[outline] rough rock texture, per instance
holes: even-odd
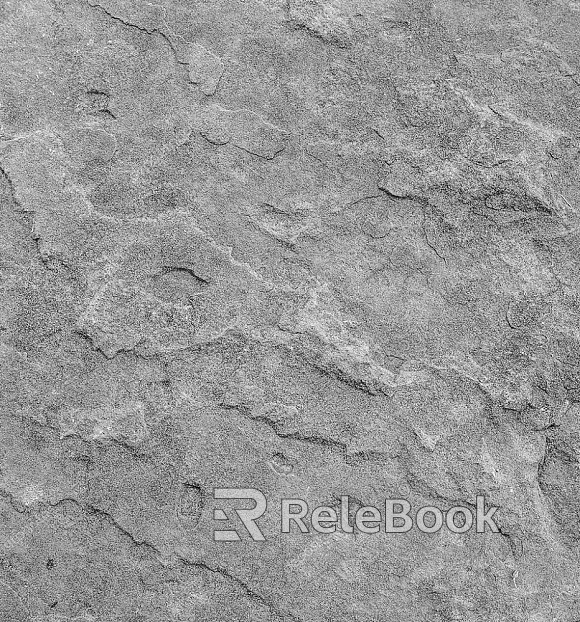
[[[574,622],[580,619],[580,165],[580,4],[573,0],[157,0],[2,0],[0,15],[0,620],[8,622],[324,622],[391,621]],[[215,487],[259,487],[275,509],[283,497],[301,497],[314,506],[349,495],[361,506],[400,496],[418,506],[472,504],[479,493],[496,507],[501,533],[281,534],[275,511],[262,519],[266,542],[215,543],[212,492]]]

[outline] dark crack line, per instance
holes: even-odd
[[[272,154],[274,155],[268,155],[268,156],[252,151],[237,144],[233,143],[232,142],[232,146],[251,155],[259,158],[263,160],[270,161],[274,160],[276,157],[285,151],[286,147],[284,146],[279,149]]]
[[[125,27],[133,29],[150,36],[155,35],[159,35],[166,43],[172,52],[175,62],[181,67],[188,67],[188,63],[179,59],[179,55],[173,43],[168,35],[158,28],[149,29],[145,27],[126,21],[122,17],[115,15],[98,3],[93,3],[89,2],[88,5],[92,8],[99,10],[109,17],[112,20],[124,25]],[[188,78],[187,82],[192,83]]]
[[[201,571],[219,575],[238,587],[249,600],[267,608],[269,612],[285,622],[302,622],[299,618],[290,613],[280,612],[272,602],[249,587],[246,583],[223,568],[213,567],[202,561],[192,561],[180,555],[175,555],[179,562],[186,566]],[[137,539],[129,530],[124,527],[108,512],[91,504],[85,504],[72,497],[66,497],[47,505],[52,508],[56,508],[68,504],[74,505],[90,516],[95,516],[104,520],[127,540],[137,547],[144,548],[158,558],[167,557],[150,541]]]
[[[425,214],[423,214],[422,230],[425,241],[427,245],[434,253],[440,260],[442,260],[445,265],[447,265],[447,261],[446,257],[442,255],[436,247],[430,240],[425,226],[426,218]]]
[[[252,416],[250,411],[247,407],[228,405],[221,403],[220,406],[227,410],[233,410],[237,412],[246,419],[253,422],[262,423],[272,430],[277,437],[283,440],[290,440],[318,447],[321,447],[340,454],[346,465],[356,467],[366,463],[384,464],[388,461],[398,459],[400,456],[393,456],[386,453],[373,450],[360,450],[353,453],[348,453],[348,444],[324,436],[304,434],[300,432],[285,432],[281,431],[278,422],[266,416]]]
[[[382,195],[380,194],[377,194],[373,195],[367,195],[353,201],[345,206],[348,208],[355,206],[361,203],[369,200],[378,199],[382,197]]]
[[[146,34],[150,35],[154,34],[159,31],[155,28],[151,30],[133,23],[127,21],[120,17],[113,14],[100,4],[88,2],[88,5],[92,8],[98,9],[108,16],[109,18],[122,24],[127,27],[135,29]]]
[[[13,201],[17,206],[21,208],[21,206],[16,196],[16,191],[12,180],[4,168],[0,166],[0,174],[5,180],[7,184],[11,194]]]
[[[92,516],[97,516],[103,519],[129,540],[136,546],[145,548],[159,557],[163,557],[162,553],[155,545],[148,541],[135,538],[131,532],[118,523],[116,519],[109,513],[91,504],[85,504],[72,497],[65,497],[53,503],[47,504],[52,508],[56,508],[68,503],[77,506],[83,512]]]
[[[0,166],[0,176],[3,177],[8,187],[14,205],[18,208],[15,213],[21,216],[20,220],[21,226],[27,230],[35,250],[42,265],[46,270],[55,271],[49,264],[49,258],[43,254],[41,247],[41,239],[34,231],[34,212],[24,209],[20,203],[16,195],[16,190],[13,181],[4,168]],[[63,264],[66,269],[68,267]]]
[[[282,620],[290,622],[302,622],[300,618],[288,612],[281,612],[272,602],[256,592],[252,589],[242,580],[232,574],[226,569],[219,567],[213,567],[205,562],[201,561],[194,562],[184,557],[177,555],[178,558],[184,565],[215,574],[217,574],[223,577],[240,588],[248,599],[267,608],[270,613]]]
[[[121,355],[133,356],[135,358],[148,362],[163,359],[163,355],[160,353],[154,353],[147,355],[139,352],[138,347],[145,343],[146,339],[144,336],[132,346],[124,348],[120,348],[112,354],[107,354],[86,331],[85,329],[77,327],[73,332],[80,337],[89,345],[92,351],[96,352],[103,357],[103,359],[109,362]]]

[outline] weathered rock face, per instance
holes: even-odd
[[[580,618],[580,73],[580,4],[574,1],[244,0],[22,0],[0,2],[0,619],[14,622],[374,621],[575,622]],[[280,502],[291,498],[340,510],[341,497],[349,496],[351,524],[362,506],[384,507],[385,498],[408,500],[411,506],[474,507],[479,494],[493,507],[499,531],[376,533],[281,532]],[[222,506],[240,542],[216,542],[215,488],[256,488],[265,495],[269,508],[257,523],[266,540],[254,543],[227,502]]]

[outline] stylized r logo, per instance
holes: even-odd
[[[265,496],[258,489],[239,489],[228,488],[226,489],[214,489],[214,499],[245,500],[252,500],[256,503],[253,509],[235,509],[235,511],[253,540],[256,541],[264,541],[265,539],[255,521],[264,514],[267,508],[267,502]],[[214,530],[214,540],[217,542],[234,542],[242,540],[236,530]],[[228,520],[229,518],[223,509],[217,508],[214,511],[214,520]]]

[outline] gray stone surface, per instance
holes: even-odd
[[[0,9],[0,620],[10,622],[382,622],[393,621],[576,622],[580,617],[580,301],[580,73],[580,4],[573,0],[157,0],[2,0]],[[283,497],[302,497],[313,507],[349,495],[359,506],[403,496],[414,506],[472,504],[479,493],[495,506],[501,533],[281,534],[275,510],[260,520],[266,542],[214,543],[214,487],[259,487],[275,509]]]

